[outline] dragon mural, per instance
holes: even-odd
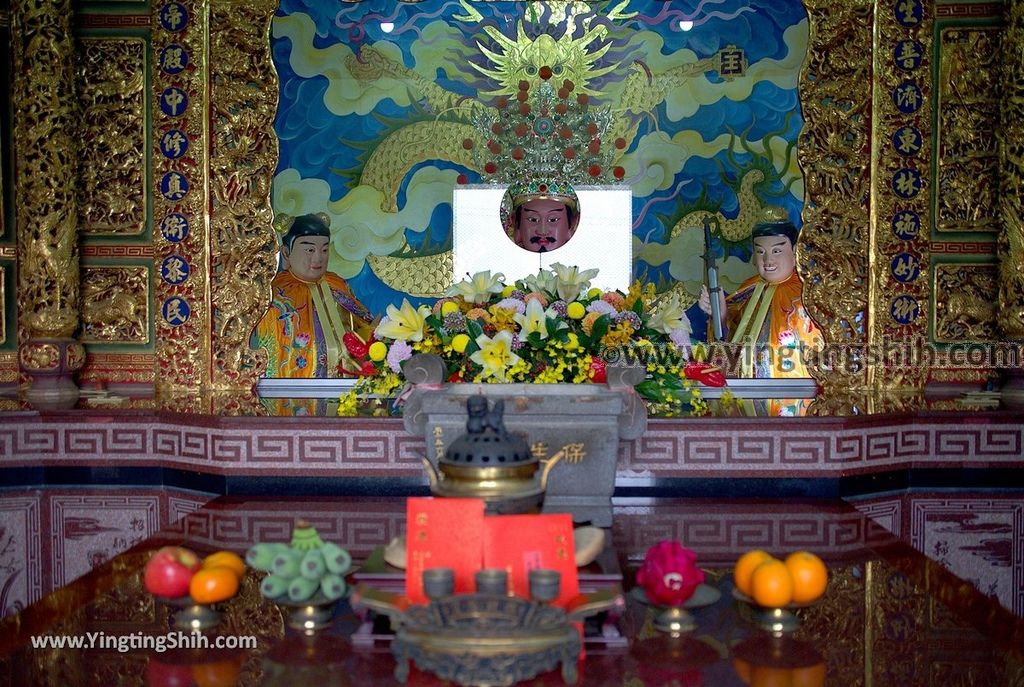
[[[647,0],[614,0],[607,2],[474,2],[470,0],[426,0],[416,3],[339,3],[313,0],[283,0],[273,25],[273,50],[281,81],[281,103],[276,125],[282,149],[273,191],[274,211],[289,215],[326,211],[332,217],[332,270],[349,280],[361,300],[377,313],[404,296],[435,297],[451,282],[451,196],[456,183],[476,183],[486,177],[478,151],[488,146],[489,132],[479,126],[492,115],[500,99],[515,97],[524,84],[536,87],[544,77],[565,80],[611,115],[607,138],[623,141],[613,159],[633,191],[635,276],[682,290],[694,301],[702,276],[703,237],[697,218],[710,212],[719,215],[718,251],[723,257],[722,281],[727,291],[748,276],[746,238],[763,202],[782,205],[798,223],[804,184],[792,151],[801,125],[795,88],[807,41],[807,20],[800,2],[705,0],[669,3]]]

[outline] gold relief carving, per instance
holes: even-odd
[[[18,381],[19,375],[18,353],[12,352],[8,353],[0,353],[0,383],[9,383]]]
[[[220,627],[220,633],[229,636],[256,636],[260,647],[267,647],[284,636],[284,618],[279,607],[262,596],[259,590],[262,577],[251,572],[244,577],[239,591],[226,608]]]
[[[935,192],[936,230],[941,231],[994,231],[998,180],[998,162],[995,137],[991,133],[997,126],[999,114],[998,88],[999,30],[992,28],[946,28],[941,31],[938,106],[938,175]]]
[[[79,381],[125,382],[145,384],[153,384],[155,377],[155,355],[151,353],[100,353],[92,352],[87,355],[86,364],[79,374]]]
[[[27,370],[49,370],[57,368],[60,363],[60,351],[57,345],[46,343],[31,343],[21,347],[19,351],[19,361],[22,367]]]
[[[210,381],[210,347],[209,254],[207,176],[208,129],[204,114],[208,103],[206,74],[209,56],[204,42],[208,12],[204,2],[182,0],[189,18],[187,28],[173,34],[162,28],[158,14],[165,3],[152,3],[152,43],[151,72],[153,76],[151,100],[152,130],[152,190],[154,201],[154,227],[170,213],[177,213],[187,218],[189,228],[188,239],[173,244],[158,231],[154,231],[155,269],[171,254],[187,261],[191,269],[186,280],[178,284],[170,284],[159,278],[153,277],[157,398],[169,398],[184,390],[194,391],[207,388]],[[161,136],[171,122],[190,138],[187,154],[177,160],[165,157],[160,146]],[[171,120],[161,110],[159,104],[162,91],[172,85],[188,94],[189,105],[181,115]],[[181,56],[187,55],[189,68],[172,75],[163,72],[160,54],[177,56],[177,52],[164,53],[172,44],[181,47]],[[187,192],[176,181],[187,180],[189,186]],[[172,68],[176,60],[167,57]],[[161,188],[166,175],[168,185]]]
[[[66,366],[69,371],[77,371],[84,365],[85,359],[85,350],[83,344],[76,342],[71,342],[65,347]]]
[[[1024,340],[1024,52],[1020,48],[1024,43],[1024,0],[1010,0],[1006,8],[1006,27],[1003,33],[1003,45],[1012,47],[1003,50],[1001,84],[1000,126],[997,131],[1000,177],[998,212],[1000,227],[998,247],[1000,265],[999,300],[999,324],[1004,335],[1017,340]]]
[[[138,235],[144,231],[146,202],[145,181],[145,103],[146,45],[142,38],[86,38],[79,41],[76,56],[82,119],[80,124],[79,207],[81,232],[95,234]]]
[[[88,343],[133,343],[144,344],[149,342],[150,322],[149,294],[150,284],[150,270],[143,266],[120,267],[106,266],[86,266],[83,270],[82,300],[83,304],[81,341]]]
[[[872,259],[869,342],[874,346],[900,346],[918,351],[929,334],[930,285],[927,276],[929,269],[931,162],[932,62],[932,3],[923,3],[922,15],[912,28],[902,25],[897,16],[906,20],[912,3],[878,4],[873,82],[875,94],[872,125],[873,167],[871,244],[867,253]],[[928,378],[928,359],[922,356],[918,365],[875,365],[867,368],[871,388],[886,394],[919,394]],[[898,231],[898,218],[917,216],[917,231],[906,234]],[[897,63],[895,56],[903,53],[909,41],[916,41],[912,51],[919,59]],[[903,136],[915,129],[921,140],[909,148]]]
[[[941,264],[936,266],[933,289],[935,305],[933,334],[935,341],[944,343],[970,341],[984,342],[998,340],[997,321],[998,271],[995,265]]]
[[[24,338],[70,337],[78,327],[79,271],[77,245],[77,138],[79,119],[74,108],[74,78],[69,57],[73,54],[70,20],[72,13],[70,0],[47,2],[16,0],[12,4],[12,34],[19,38],[13,41],[13,73],[23,76],[12,81],[13,110],[19,113],[14,128],[16,195],[19,200],[16,208],[19,254],[18,284],[19,324],[24,330]]]
[[[7,310],[6,275],[6,266],[0,266],[0,344],[6,343],[7,339],[7,325],[6,314]],[[0,188],[0,218],[2,218],[3,211],[2,204],[2,188]]]
[[[830,684],[854,685],[859,683],[863,674],[864,658],[863,636],[867,619],[864,610],[865,583],[862,575],[854,573],[854,566],[834,566],[829,572],[828,593],[816,604],[800,612],[801,625],[796,638],[812,641],[824,654]]]
[[[810,22],[810,44],[798,86],[805,125],[798,141],[799,163],[805,173],[806,200],[798,249],[798,268],[804,282],[803,303],[829,342],[856,345],[865,343],[868,302],[868,237],[871,158],[865,143],[870,140],[871,90],[865,86],[871,79],[872,31],[875,4],[866,0],[839,3],[822,0],[804,2]],[[839,369],[826,373],[812,367],[813,373],[823,389],[810,410],[814,413],[849,413],[854,403],[845,392],[866,387],[866,371]]]
[[[219,388],[251,389],[266,367],[266,351],[249,349],[250,335],[269,305],[270,283],[276,268],[277,245],[270,202],[270,187],[277,160],[277,140],[272,126],[278,102],[278,84],[270,53],[269,25],[278,3],[272,0],[245,3],[213,1],[210,8],[210,52],[218,57],[211,65],[212,146],[210,164],[210,190],[213,208],[210,225],[212,321],[212,384]]]

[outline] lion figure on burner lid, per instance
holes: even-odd
[[[544,461],[533,454],[527,441],[523,436],[508,431],[504,423],[504,401],[498,400],[491,406],[485,396],[478,395],[467,398],[467,412],[466,433],[456,438],[439,459],[436,468],[428,459],[423,458],[433,495],[444,497],[475,497],[485,500],[487,514],[535,513],[540,511],[550,471],[563,457],[563,452],[559,452]]]

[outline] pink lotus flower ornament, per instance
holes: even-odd
[[[649,601],[653,604],[663,606],[678,606],[686,602],[705,579],[704,573],[696,566],[696,552],[682,546],[678,542],[666,540],[657,543],[647,551],[644,562],[637,574],[637,582],[643,589]]]

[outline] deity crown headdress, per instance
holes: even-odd
[[[790,243],[795,246],[798,230],[790,220],[788,214],[784,208],[773,206],[765,206],[760,213],[751,233],[751,238],[774,236],[783,236],[789,239]]]
[[[591,107],[589,94],[576,91],[574,83],[567,78],[559,84],[552,83],[553,70],[547,66],[539,68],[539,82],[521,81],[514,100],[500,95],[494,102],[494,107],[478,111],[473,120],[478,136],[463,140],[463,148],[472,151],[474,162],[485,182],[522,184],[525,192],[555,194],[573,184],[602,184],[622,182],[626,170],[614,163],[628,145],[624,138],[608,139],[613,130],[614,119],[609,107]],[[548,190],[542,193],[537,189],[544,184]]]

